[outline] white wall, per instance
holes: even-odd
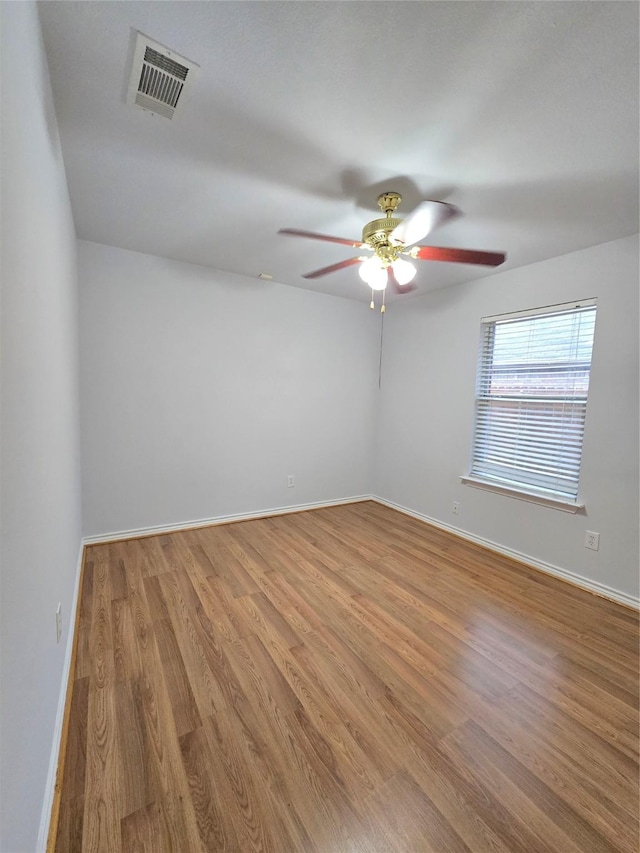
[[[379,323],[364,299],[360,303],[88,242],[79,241],[79,275],[81,283],[81,400],[84,532],[91,535],[204,519],[371,493],[373,425],[377,391]],[[287,474],[296,476],[296,487],[286,488]]]
[[[46,64],[35,3],[2,3],[2,211],[1,494],[1,645],[1,807],[0,848],[8,853],[35,852],[58,709],[80,543],[80,498],[77,337],[76,244]],[[60,645],[56,645],[55,609],[61,601],[65,629]]]
[[[379,410],[376,494],[431,518],[628,595],[638,597],[638,468],[639,442],[638,419],[638,236],[634,236],[443,290],[391,307],[385,319],[382,391]],[[458,478],[469,471],[477,355],[481,317],[555,304],[588,297],[599,298],[580,487],[587,515],[575,515],[462,485]],[[586,529],[601,533],[599,552],[585,550],[583,542]],[[460,501],[460,516],[451,515],[452,500]]]

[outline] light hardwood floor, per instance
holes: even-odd
[[[589,853],[638,851],[638,617],[630,611],[372,502],[90,547],[86,556],[70,722],[56,850],[118,853],[216,851],[294,853],[429,853]]]

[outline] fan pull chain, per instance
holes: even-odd
[[[386,293],[386,288],[385,288],[382,293],[382,299],[381,312],[383,315],[386,311],[385,303]]]
[[[372,309],[372,311],[375,307],[374,298],[374,291],[372,287],[371,289],[372,299],[370,305],[370,309]]]

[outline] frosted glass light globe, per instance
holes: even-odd
[[[373,290],[383,290],[387,287],[388,276],[386,268],[382,266],[377,258],[371,257],[362,263],[359,270],[359,274],[362,280],[368,284]]]
[[[399,285],[403,286],[408,284],[412,281],[416,274],[416,268],[408,261],[398,258],[392,264],[393,271],[396,279]]]

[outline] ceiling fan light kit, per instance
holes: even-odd
[[[459,208],[444,202],[429,200],[422,202],[409,217],[403,220],[393,216],[402,199],[400,193],[389,191],[379,195],[377,202],[386,216],[369,222],[363,227],[361,243],[337,237],[289,228],[279,230],[281,234],[339,243],[354,248],[363,248],[373,251],[373,255],[358,256],[306,274],[304,278],[316,278],[360,263],[359,276],[372,290],[371,308],[375,307],[374,292],[379,290],[383,293],[381,311],[385,312],[384,294],[389,283],[397,293],[406,293],[414,289],[413,280],[416,274],[416,266],[400,256],[404,255],[414,260],[432,260],[495,266],[502,264],[506,258],[506,253],[414,245],[432,230],[449,219],[460,215]]]

